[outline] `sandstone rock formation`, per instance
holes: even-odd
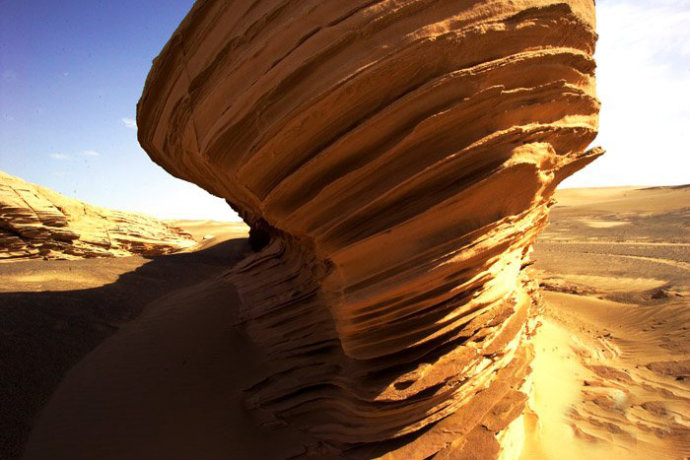
[[[228,200],[252,228],[251,241],[257,252],[233,269],[232,278],[243,301],[241,327],[274,364],[247,393],[247,402],[262,424],[291,424],[314,436],[306,454],[413,459],[490,458],[519,452],[521,415],[529,388],[529,320],[535,301],[535,289],[522,270],[530,261],[531,244],[546,222],[556,184],[600,155],[601,149],[584,151],[596,136],[599,106],[595,93],[593,54],[596,40],[593,0],[365,0],[336,2],[259,0],[211,1],[198,1],[152,66],[138,110],[139,141],[154,161],[170,172]]]
[[[133,213],[110,210],[90,205],[61,195],[46,188],[31,184],[23,180],[0,171],[0,261],[17,260],[40,257],[54,259],[124,256],[135,254],[153,255],[173,252],[195,245],[194,241],[190,235],[180,229],[153,218]]]

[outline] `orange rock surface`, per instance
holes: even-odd
[[[182,230],[156,219],[138,214],[105,209],[63,196],[46,188],[31,184],[23,180],[0,171],[0,261],[22,260],[30,258],[63,259],[73,258],[125,256],[135,254],[153,255],[173,252],[195,245],[191,236]]]
[[[138,110],[139,141],[154,161],[170,172],[228,200],[252,228],[250,240],[256,252],[233,268],[232,277],[242,300],[241,327],[272,364],[247,392],[247,402],[260,424],[291,424],[317,440],[306,454],[418,459],[514,457],[520,451],[521,415],[529,388],[530,318],[536,303],[536,287],[524,273],[536,235],[545,225],[557,183],[602,154],[600,149],[586,150],[597,134],[599,103],[596,97],[593,56],[596,39],[593,0],[548,1],[364,0],[347,2],[240,0],[229,2],[198,1],[152,66]]]

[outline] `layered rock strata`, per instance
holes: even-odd
[[[536,291],[522,269],[529,264],[532,242],[546,223],[553,192],[559,182],[600,155],[601,149],[585,150],[597,134],[599,103],[595,95],[593,54],[596,40],[593,1],[392,0],[322,1],[198,1],[154,63],[138,108],[139,141],[152,159],[171,173],[228,200],[252,228],[251,241],[257,252],[232,269],[232,278],[243,301],[240,326],[274,364],[247,393],[247,401],[261,423],[295,425],[315,438],[306,455],[343,455],[355,458],[463,458],[469,453],[486,459],[519,451],[520,416],[529,384],[529,321]]]
[[[105,209],[87,204],[61,195],[46,188],[31,184],[23,180],[0,171],[0,261],[12,261],[34,258],[67,259],[72,258],[125,256],[135,254],[155,255],[174,252],[193,246],[195,242],[190,235],[178,228],[156,219],[138,214]]]

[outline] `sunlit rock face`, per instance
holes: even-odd
[[[248,392],[247,402],[262,423],[292,424],[320,441],[309,452],[315,455],[338,454],[356,458],[461,458],[471,452],[490,458],[519,451],[519,426],[529,379],[529,318],[535,304],[535,290],[522,269],[529,264],[532,242],[546,223],[553,192],[559,182],[603,153],[599,150],[584,151],[596,136],[599,105],[595,95],[593,54],[596,40],[593,0],[543,1],[392,0],[328,1],[198,1],[154,63],[138,108],[139,141],[154,161],[172,173],[227,199],[253,229],[252,242],[257,252],[232,269],[232,278],[243,300],[240,325],[274,364]]]
[[[154,255],[174,252],[193,246],[195,242],[190,235],[180,229],[153,218],[138,214],[111,210],[90,205],[74,199],[68,198],[48,189],[30,183],[0,171],[0,262],[24,260],[31,258],[60,259],[125,256],[136,254]]]

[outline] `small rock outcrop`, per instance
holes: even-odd
[[[596,97],[593,56],[596,39],[593,0],[468,1],[464,0],[225,1],[198,1],[152,66],[138,110],[139,141],[152,159],[171,173],[228,200],[251,227],[254,254],[232,269],[232,278],[242,298],[240,325],[258,348],[272,359],[263,379],[248,390],[247,403],[260,423],[296,426],[314,438],[304,455],[410,459],[491,458],[519,454],[521,414],[529,391],[530,319],[536,303],[536,286],[524,272],[536,236],[546,224],[553,193],[559,182],[603,153],[600,149],[586,150],[597,134],[599,103]]]
[[[0,171],[0,261],[12,261],[35,258],[61,259],[124,256],[135,254],[154,255],[175,252],[196,244],[191,236],[182,230],[159,220],[139,214],[110,210],[90,205],[61,195],[46,188],[31,184],[23,180]]]

